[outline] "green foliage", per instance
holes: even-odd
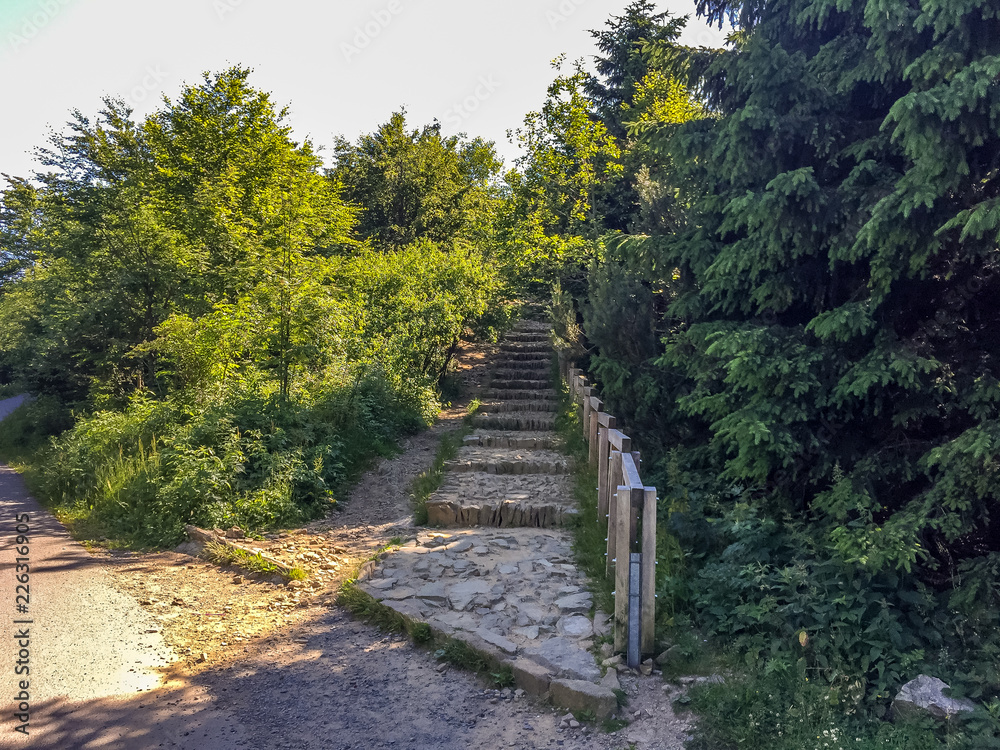
[[[265,347],[285,396],[292,368],[314,363],[315,352],[303,351],[301,338],[312,322],[323,281],[322,259],[349,247],[354,210],[344,204],[320,170],[321,163],[309,143],[293,143],[282,112],[275,111],[268,95],[248,86],[249,70],[236,67],[184,89],[177,102],[169,102],[137,124],[124,103],[108,99],[95,121],[75,111],[67,133],[53,135],[51,147],[40,154],[48,171],[35,177],[41,185],[32,192],[15,180],[4,194],[3,254],[23,259],[0,299],[0,358],[9,374],[34,390],[61,395],[70,400],[122,403],[135,388],[149,387],[162,396],[170,386],[158,380],[161,367],[151,343],[157,327],[172,316],[192,319],[237,308],[254,320],[257,339],[243,343]]]
[[[73,423],[73,415],[60,400],[47,396],[42,396],[34,400],[26,402],[4,418],[0,432],[0,461],[19,464],[30,459],[34,453],[45,446],[52,435],[57,434],[71,427]]]
[[[48,172],[36,176],[39,187],[14,179],[0,196],[0,376],[58,400],[41,399],[32,407],[37,426],[16,415],[5,440],[28,451],[44,436],[62,431],[72,423],[46,418],[45,404],[70,403],[81,412],[74,426],[30,461],[37,490],[66,518],[121,545],[174,545],[182,538],[184,523],[262,529],[299,523],[323,513],[372,457],[390,452],[399,436],[431,423],[438,409],[435,387],[446,375],[462,335],[495,338],[513,313],[495,263],[468,244],[479,237],[494,197],[489,183],[498,168],[490,143],[441,138],[436,131],[407,137],[400,115],[380,133],[392,142],[389,152],[369,157],[342,144],[340,170],[331,179],[309,142],[297,143],[269,95],[249,86],[249,70],[237,67],[205,78],[137,123],[124,103],[108,99],[95,121],[78,112],[42,155]],[[354,239],[357,220],[364,238],[379,239],[366,221],[376,214],[347,204],[341,193],[366,189],[375,171],[391,168],[389,197],[423,191],[418,208],[392,215],[387,251],[378,253]]]
[[[741,678],[727,678],[723,684],[707,683],[690,688],[690,707],[702,717],[699,730],[690,746],[694,750],[764,747],[780,750],[836,750],[850,748],[870,750],[888,748],[899,750],[937,750],[941,748],[962,746],[940,741],[930,726],[869,722],[857,716],[845,716],[828,686],[811,682],[797,669],[772,669]]]
[[[551,63],[559,74],[550,86],[542,109],[525,116],[523,127],[509,134],[520,145],[523,153],[517,160],[517,169],[507,173],[508,204],[506,214],[498,220],[497,240],[504,249],[507,267],[524,283],[543,281],[548,284],[586,263],[593,252],[593,240],[600,229],[600,217],[596,214],[595,195],[603,181],[621,172],[620,150],[604,124],[591,116],[584,88],[588,76],[579,61],[570,75],[562,74],[563,56]]]
[[[345,198],[363,208],[356,228],[360,236],[380,248],[397,250],[422,240],[449,246],[456,242],[478,244],[489,230],[488,225],[497,196],[492,182],[502,167],[492,144],[479,138],[466,141],[461,136],[442,137],[438,122],[413,131],[407,130],[404,111],[396,113],[373,134],[362,136],[354,146],[342,138],[336,142],[336,166],[330,173],[332,180],[343,188]]]
[[[209,542],[205,547],[203,554],[207,559],[218,564],[236,566],[256,575],[278,575],[287,581],[307,579],[307,573],[299,568],[286,569],[264,558],[260,554],[256,554],[227,545],[216,542]]]
[[[494,338],[508,324],[512,310],[504,304],[506,289],[494,267],[477,251],[462,248],[446,251],[426,240],[394,252],[363,252],[340,265],[336,277],[345,288],[343,344],[350,359],[377,363],[384,371],[436,383],[445,375],[465,329],[470,327],[486,338]]]
[[[85,515],[105,528],[105,533],[140,546],[172,546],[182,541],[184,524],[227,528],[235,524],[252,531],[294,525],[329,511],[337,496],[373,455],[390,453],[396,436],[426,424],[426,405],[410,393],[393,390],[383,379],[348,371],[327,373],[325,386],[315,392],[300,391],[296,400],[283,400],[277,392],[259,384],[216,390],[211,397],[195,403],[180,395],[162,402],[137,395],[125,410],[98,412],[82,418],[33,462],[36,486],[56,510],[75,516]]]
[[[746,734],[703,740],[699,746],[809,747],[826,730],[849,728],[845,712],[879,718],[899,684],[924,670],[991,706],[1000,696],[997,571],[1000,368],[996,298],[1000,295],[998,199],[1000,12],[989,2],[791,0],[787,2],[705,0],[698,12],[739,23],[725,50],[685,49],[646,4],[634,3],[597,36],[605,79],[585,107],[625,124],[638,170],[622,161],[645,205],[628,227],[592,246],[584,281],[579,258],[567,259],[553,306],[567,329],[582,322],[584,356],[604,400],[643,447],[650,480],[661,490],[661,516],[684,550],[663,550],[679,563],[658,586],[678,615],[733,647],[746,664],[810,677],[809,688],[782,688],[809,732],[778,740],[771,716],[752,732],[737,707],[727,703],[726,716]],[[906,728],[859,729],[857,745],[996,745],[995,729],[983,722],[958,735],[928,739]],[[839,695],[836,707],[818,711],[813,689]],[[580,242],[593,238],[593,225],[560,228]],[[594,198],[593,216],[613,214]],[[605,100],[619,102],[625,115],[608,109]],[[636,43],[636,29],[646,26],[645,43]]]
[[[431,467],[417,476],[410,485],[409,492],[414,504],[415,523],[419,525],[426,525],[428,521],[428,513],[426,507],[426,503],[430,496],[440,485],[444,477],[444,464],[456,456],[465,436],[471,431],[467,425],[462,428],[444,434],[441,438]]]
[[[579,511],[573,524],[574,539],[573,548],[578,567],[588,576],[595,599],[595,607],[607,613],[614,612],[613,581],[606,576],[606,521],[598,518],[595,488],[598,482],[596,469],[588,466],[588,447],[582,435],[580,410],[573,401],[564,383],[559,383],[560,395],[556,417],[556,429],[568,454],[575,459],[577,469],[574,474],[574,494]]]

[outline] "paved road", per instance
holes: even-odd
[[[161,747],[229,748],[241,732],[234,722],[210,707],[205,689],[195,688],[147,693],[160,683],[156,669],[174,658],[154,622],[136,600],[112,587],[103,567],[70,537],[66,529],[31,497],[19,474],[0,464],[0,748],[15,747],[46,749],[109,748],[128,750]],[[10,413],[25,397],[0,400],[0,419]],[[15,715],[27,695],[27,727]],[[14,577],[28,575],[23,585]],[[16,730],[24,726],[28,735]]]
[[[1,421],[19,406],[29,399],[28,394],[22,394],[17,396],[0,400],[0,421]]]

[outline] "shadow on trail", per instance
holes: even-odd
[[[453,750],[507,746],[526,730],[514,718],[512,704],[490,704],[481,692],[486,685],[468,673],[439,674],[432,655],[412,646],[403,636],[387,634],[356,621],[339,609],[330,609],[278,638],[262,641],[256,652],[234,663],[185,678],[176,685],[125,698],[108,698],[76,703],[56,700],[32,706],[33,726],[45,740],[41,746],[65,750],[174,748],[178,750],[384,750]],[[501,728],[500,733],[476,731],[476,724],[490,718]],[[516,747],[533,748],[535,744],[522,738]]]

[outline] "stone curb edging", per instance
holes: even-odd
[[[523,656],[512,659],[499,647],[472,634],[463,634],[459,636],[442,625],[419,621],[371,596],[356,584],[370,576],[376,565],[377,560],[368,560],[362,566],[355,581],[346,582],[344,587],[350,587],[352,595],[364,598],[369,608],[379,610],[388,616],[404,621],[408,633],[412,634],[423,626],[427,628],[434,642],[439,643],[455,640],[461,642],[478,656],[501,671],[505,666],[511,669],[515,685],[528,694],[566,710],[592,712],[600,722],[610,718],[617,708],[617,697],[613,690],[605,686],[584,680],[558,678],[546,667]]]

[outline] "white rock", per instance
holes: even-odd
[[[589,611],[592,605],[593,601],[591,594],[584,592],[565,596],[556,600],[555,605],[564,614],[583,614]]]
[[[475,631],[478,636],[488,643],[495,646],[509,654],[514,654],[517,650],[517,645],[503,636],[488,629],[481,627]]]
[[[946,719],[959,713],[975,711],[975,703],[965,699],[957,699],[945,695],[943,691],[949,689],[948,685],[938,678],[925,675],[920,675],[913,680],[903,685],[892,704],[893,712],[897,717],[909,717],[929,714],[935,718]]]
[[[465,610],[473,600],[478,596],[488,594],[490,590],[490,586],[483,580],[469,580],[449,585],[447,591],[447,595],[450,606],[457,611]]]
[[[575,637],[587,637],[591,635],[593,631],[592,623],[587,617],[580,615],[570,615],[559,619],[556,624],[556,632],[560,635]]]

